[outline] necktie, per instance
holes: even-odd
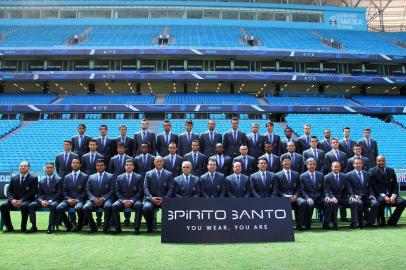
[[[221,169],[223,166],[223,160],[222,162],[223,157],[221,156],[219,156],[218,160],[219,168]]]
[[[195,152],[193,155],[193,163],[196,164],[197,162],[197,155]]]
[[[92,153],[91,152],[90,157],[91,165],[95,164],[94,163],[94,154]]]
[[[123,156],[120,156],[119,160],[120,162],[121,167],[123,167]]]
[[[272,169],[273,161],[272,156],[270,155],[268,155],[268,161],[270,168],[268,169]]]
[[[157,171],[157,176],[158,182],[160,182],[161,176],[161,172],[159,171]]]
[[[210,142],[213,143],[214,139],[213,133],[211,130],[210,135]]]
[[[189,131],[187,134],[188,141],[190,144],[191,140],[191,136]]]
[[[64,164],[67,165],[68,159],[68,155],[69,154],[65,153],[64,158]]]
[[[287,171],[286,174],[287,179],[289,186],[291,183],[291,178],[290,171]]]
[[[174,155],[171,155],[171,165],[173,169],[174,167]]]
[[[243,157],[243,161],[245,169],[247,169],[247,158],[245,157]]]
[[[363,181],[361,172],[358,172],[358,175],[361,185],[363,185]]]
[[[189,184],[189,177],[186,177],[185,180],[185,188],[188,188]]]
[[[48,186],[49,186],[50,181],[50,177],[48,176],[47,175],[45,185]]]
[[[346,140],[346,144],[348,149],[350,150],[350,144],[349,140]]]
[[[295,156],[293,152],[291,155],[292,166],[294,166],[295,160]]]
[[[316,160],[318,159],[318,154],[316,149],[313,149],[315,161]]]
[[[143,141],[147,140],[146,139],[146,132],[143,132]]]
[[[335,178],[338,185],[339,183],[339,175],[337,175],[339,174],[335,175]]]
[[[102,178],[102,174],[99,173],[98,178],[98,185],[101,186]]]
[[[74,185],[76,185],[77,179],[77,174],[76,171],[73,175],[73,181]]]
[[[240,187],[240,177],[238,174],[236,178],[237,182],[237,186],[239,190]]]
[[[308,135],[306,138],[306,144],[309,145],[310,143],[310,138]]]
[[[269,137],[269,142],[273,143],[273,134],[269,134],[268,139]]]
[[[382,174],[385,176],[386,176],[386,172],[385,169],[381,169]]]
[[[146,165],[146,155],[142,155],[142,164],[144,168]]]
[[[82,135],[79,136],[79,142],[78,140],[79,146],[80,149],[82,144],[82,139],[83,139]]]
[[[122,143],[125,143],[125,137],[122,137],[121,140]]]
[[[129,187],[131,182],[131,178],[129,174],[127,174],[127,186]]]
[[[212,173],[210,174],[212,185],[213,187],[214,185],[214,173]]]
[[[367,147],[370,148],[370,139],[367,139]]]
[[[262,182],[265,187],[266,176],[265,173],[262,173]]]
[[[233,133],[233,137],[234,141],[237,141],[237,133],[235,130]]]
[[[337,161],[338,160],[340,160],[340,156],[338,150],[335,150],[336,154]]]
[[[315,177],[314,173],[311,173],[311,179],[314,187],[315,183]]]
[[[169,143],[169,135],[167,134],[165,134],[165,141],[168,146]]]
[[[106,139],[104,138],[102,138],[102,142],[103,148],[105,147],[105,143]]]
[[[256,146],[257,140],[257,134],[254,134],[253,141],[253,142]]]

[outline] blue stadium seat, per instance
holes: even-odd
[[[364,96],[360,95],[356,95],[351,97],[351,99],[358,103],[362,105],[371,106],[406,106],[406,97],[404,96],[390,95],[372,95]]]
[[[344,106],[348,106],[355,105],[352,101],[343,97],[334,97],[336,98],[330,97],[265,97],[265,100],[271,105],[310,105],[314,106],[315,105],[327,105]]]
[[[259,104],[258,99],[248,94],[236,94],[214,93],[191,93],[187,94],[171,93],[165,97],[165,104],[244,104],[255,105]]]
[[[0,138],[9,133],[20,126],[20,121],[18,120],[0,120]]]
[[[110,95],[96,94],[90,94],[88,95],[69,95],[60,100],[59,104],[155,104],[156,95],[147,95],[125,94]]]
[[[49,94],[35,93],[21,93],[17,94],[0,94],[0,104],[47,104],[51,103],[58,98],[58,95],[54,93]]]

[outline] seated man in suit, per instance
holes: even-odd
[[[10,232],[14,231],[10,216],[10,210],[15,209],[19,209],[21,212],[21,232],[27,232],[26,228],[29,212],[29,204],[34,201],[37,193],[38,187],[38,178],[33,176],[29,173],[30,165],[27,161],[22,161],[19,166],[19,174],[11,177],[10,182],[8,188],[7,197],[7,201],[3,203],[0,207],[3,220],[6,228],[6,232]]]
[[[316,170],[322,173],[324,173],[325,169],[325,153],[322,149],[318,149],[318,140],[316,136],[312,136],[310,140],[310,148],[303,152],[303,161],[305,162],[307,159],[312,158],[317,161],[316,162]]]
[[[112,217],[115,228],[114,234],[119,234],[122,232],[120,220],[120,211],[130,208],[134,209],[136,215],[134,227],[134,233],[139,235],[139,229],[141,224],[142,214],[142,210],[143,180],[142,176],[134,172],[134,165],[132,159],[127,159],[125,165],[125,173],[118,175],[115,185],[115,192],[117,200],[113,203],[112,208]]]
[[[86,187],[86,191],[88,198],[86,203],[83,208],[84,215],[87,217],[89,223],[90,229],[89,233],[93,233],[97,232],[97,227],[95,222],[93,218],[92,212],[102,207],[104,211],[104,226],[103,231],[106,235],[109,233],[111,210],[113,200],[115,183],[115,179],[113,179],[113,175],[105,171],[106,166],[104,159],[100,159],[96,161],[96,167],[97,173],[90,175],[88,179]]]
[[[165,119],[163,123],[164,132],[158,135],[156,144],[157,154],[158,154],[163,157],[167,156],[169,153],[168,148],[170,143],[174,143],[177,144],[178,142],[178,135],[172,132],[171,129],[171,123],[169,120]]]
[[[251,191],[249,178],[248,176],[241,173],[242,171],[242,166],[241,162],[237,161],[233,162],[233,171],[234,173],[228,176],[227,176],[226,180],[227,190],[227,197],[234,198],[240,197],[241,198],[246,198],[251,196]]]
[[[168,147],[169,151],[168,155],[164,157],[164,169],[170,171],[173,175],[173,177],[176,177],[180,175],[182,171],[181,166],[182,168],[183,157],[177,154],[177,148],[176,143],[172,142],[173,143],[170,143]]]
[[[130,156],[136,156],[140,154],[141,153],[141,149],[140,148],[143,143],[143,142],[147,141],[149,143],[150,147],[150,154],[155,155],[156,155],[156,134],[153,132],[148,130],[149,126],[148,120],[145,118],[141,120],[141,130],[138,132],[134,134],[134,139],[132,140],[134,145],[133,148],[133,152]]]
[[[374,192],[375,196],[379,202],[379,207],[378,218],[380,226],[385,226],[385,221],[384,210],[386,206],[397,207],[393,213],[387,222],[387,225],[396,227],[399,219],[406,206],[406,200],[399,196],[399,191],[397,179],[394,169],[386,166],[386,160],[384,156],[378,156],[376,159],[377,166],[370,169],[370,176],[372,188]]]
[[[201,189],[201,193],[202,197],[208,198],[219,197],[221,198],[225,196],[227,190],[226,181],[224,175],[216,171],[217,169],[217,163],[216,159],[211,158],[208,162],[207,169],[208,167],[208,172],[204,174],[200,177]]]
[[[247,145],[247,139],[246,134],[238,129],[239,127],[239,121],[237,117],[233,117],[231,121],[232,126],[231,130],[228,131],[224,134],[223,139],[223,143],[225,151],[225,154],[231,157],[231,158],[235,158],[238,154],[240,145]]]
[[[259,126],[256,122],[251,125],[251,133],[247,135],[247,139],[248,155],[253,157],[256,159],[263,154],[264,147],[265,137],[259,134]]]
[[[332,166],[331,171],[332,170],[329,174],[325,175],[323,185],[324,189],[325,203],[326,208],[325,209],[326,212],[324,221],[323,228],[327,229],[331,229],[330,223],[333,223],[333,229],[336,230],[338,229],[337,224],[337,215],[339,207],[350,207],[351,211],[351,223],[350,228],[355,229],[359,228],[357,213],[357,208],[358,206],[356,201],[350,199],[350,192],[349,183],[345,174],[341,172],[341,166],[338,161],[334,161],[331,166]]]
[[[304,217],[306,210],[307,204],[305,200],[299,196],[301,192],[301,186],[300,181],[299,174],[291,169],[291,160],[289,156],[285,156],[287,157],[282,158],[282,165],[283,169],[279,172],[275,174],[275,182],[273,192],[273,196],[278,197],[285,197],[290,199],[293,210],[294,208],[295,214],[296,226],[298,230],[303,230],[304,221]]]
[[[357,158],[361,159],[362,161],[363,166],[362,170],[368,171],[370,169],[369,164],[369,159],[366,157],[362,156],[362,149],[360,144],[355,144],[353,147],[354,157],[353,155],[350,159],[349,157],[346,168],[346,172],[349,172],[353,170],[354,169],[353,164],[354,160]]]
[[[350,129],[349,127],[345,127],[343,130],[343,140],[342,138],[339,142],[339,150],[345,152],[348,159],[352,157],[354,155],[353,148],[356,143],[354,140],[350,139]]]
[[[28,232],[32,233],[37,232],[36,219],[36,211],[42,208],[47,208],[50,210],[49,214],[47,234],[52,234],[56,225],[57,227],[57,221],[56,208],[62,199],[62,189],[63,181],[61,178],[54,174],[54,165],[52,162],[48,162],[45,167],[46,176],[42,178],[40,182],[39,182],[37,199],[29,205],[30,220],[32,227]]]
[[[350,200],[357,202],[357,211],[358,223],[360,228],[364,227],[364,218],[367,222],[366,227],[372,227],[375,221],[378,212],[379,204],[375,197],[373,192],[369,172],[362,170],[363,166],[362,159],[356,157],[353,161],[354,170],[347,173],[347,179],[349,183],[350,191]],[[367,209],[370,208],[370,211]]]
[[[364,138],[363,138],[357,143],[361,145],[362,149],[362,153],[369,159],[370,165],[372,167],[376,166],[376,159],[379,154],[378,152],[377,141],[373,140],[371,137],[371,129],[369,128],[365,128],[364,131]]]
[[[325,154],[325,174],[331,172],[331,166],[332,162],[337,161],[340,163],[341,172],[344,172],[347,166],[348,158],[347,160],[346,153],[339,150],[339,142],[337,138],[333,138],[331,141],[332,149],[331,151]]]
[[[89,149],[90,151],[82,156],[81,167],[81,168],[85,174],[90,175],[96,173],[96,161],[100,159],[104,159],[103,155],[97,152],[97,140],[93,139],[89,139]]]
[[[250,186],[252,195],[257,198],[264,197],[271,197],[274,184],[274,173],[267,170],[268,162],[266,158],[262,157],[261,156],[258,160],[258,172],[251,174],[250,179]],[[269,142],[267,144],[271,145]]]
[[[215,148],[218,143],[222,143],[222,134],[218,132],[215,131],[216,124],[214,120],[209,120],[208,123],[208,131],[207,131],[200,135],[199,141],[200,139],[201,152],[207,156],[209,157],[216,154]]]
[[[192,165],[192,174],[199,177],[205,173],[206,171],[208,157],[203,154],[199,152],[200,148],[200,144],[198,140],[194,140],[192,143],[192,151],[184,156],[184,160],[186,161],[190,161]]]
[[[83,207],[87,199],[86,188],[88,177],[89,176],[80,171],[81,164],[79,158],[74,158],[71,165],[72,169],[72,172],[64,177],[63,186],[63,198],[62,202],[58,205],[56,210],[58,215],[62,220],[68,232],[72,230],[72,224],[68,219],[65,211],[71,208],[75,208],[75,210],[78,215],[78,222],[73,231],[81,231],[83,226],[83,220],[84,216],[83,211]]]
[[[265,151],[266,153],[260,157],[259,158],[258,160],[262,158],[265,158],[267,161],[267,171],[269,171],[275,173],[279,172],[280,170],[280,160],[279,156],[274,155],[273,152],[273,148],[272,143],[268,142],[266,142],[265,145]]]
[[[57,174],[62,178],[67,174],[71,173],[71,163],[73,158],[78,158],[77,154],[71,151],[72,147],[72,142],[69,140],[65,140],[64,143],[64,150],[58,154],[57,155],[55,159],[55,165]]]
[[[232,159],[224,154],[224,147],[222,143],[218,143],[216,146],[216,155],[211,156],[210,158],[212,159],[216,159],[217,161],[217,171],[224,175],[224,176],[228,176],[231,172],[232,168]]]
[[[190,197],[196,198],[200,196],[200,181],[198,177],[191,174],[192,166],[192,164],[188,161],[183,161],[182,166],[182,174],[178,176],[174,179],[174,196],[178,198]]]
[[[80,157],[81,159],[82,155],[83,155],[89,151],[89,148],[88,148],[91,137],[85,134],[86,130],[86,125],[84,124],[79,124],[77,129],[79,134],[71,138],[72,146],[72,151]]]
[[[255,173],[256,166],[256,162],[255,158],[248,155],[248,147],[245,145],[241,145],[240,148],[240,156],[235,157],[233,161],[233,165],[236,162],[240,162],[241,166],[241,173],[245,174],[246,176],[250,176],[254,171]]]
[[[172,173],[168,171],[163,168],[164,164],[164,160],[161,156],[157,156],[154,160],[154,164],[155,168],[147,172],[145,176],[144,182],[144,186],[145,202],[143,206],[143,212],[147,225],[147,233],[153,232],[153,221],[156,210],[162,206],[162,202],[164,198],[172,197],[173,193],[173,178]]]
[[[303,157],[302,155],[295,152],[296,145],[295,144],[293,141],[291,141],[287,143],[287,146],[288,152],[282,155],[281,155],[280,159],[281,161],[280,162],[282,163],[282,160],[288,157],[291,159],[291,170],[300,173],[304,172],[304,164]]]
[[[192,142],[195,140],[199,140],[199,135],[195,133],[192,131],[193,127],[193,121],[191,120],[186,120],[185,125],[185,132],[184,132],[178,136],[178,151],[179,155],[183,157],[187,154],[192,151]]]
[[[272,145],[272,150],[274,155],[279,156],[282,154],[282,148],[281,139],[279,135],[274,134],[274,123],[272,122],[267,122],[266,125],[267,132],[263,134],[264,139],[265,139],[264,143],[271,143]]]
[[[316,160],[311,157],[306,160],[306,165],[308,170],[300,175],[300,180],[302,189],[301,192],[301,197],[307,202],[306,212],[304,217],[306,229],[311,229],[312,219],[314,208],[323,209],[324,207],[324,200],[323,183],[324,175],[320,172],[316,170]]]

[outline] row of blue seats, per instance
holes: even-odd
[[[20,126],[20,121],[18,120],[0,120],[0,138],[9,133]]]

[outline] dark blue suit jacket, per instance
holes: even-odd
[[[300,175],[301,187],[301,194],[303,198],[307,200],[309,198],[313,199],[313,201],[317,200],[317,198],[324,197],[324,190],[323,188],[324,176],[321,172],[315,171],[315,183],[312,182],[309,171],[306,171]]]
[[[132,176],[130,180],[130,184],[129,185],[127,179],[127,175],[126,173],[120,174],[117,178],[115,186],[115,192],[116,196],[120,201],[127,200],[131,200],[134,202],[138,201],[142,201],[143,189],[143,181],[142,176],[138,174],[133,172]]]
[[[345,152],[348,159],[354,155],[353,148],[353,147],[356,143],[356,142],[350,139],[349,140],[348,146],[344,138],[339,141],[339,150]]]
[[[223,163],[221,167],[219,163],[217,163],[217,172],[218,172],[224,175],[224,176],[228,176],[232,171],[232,161],[233,161],[230,157],[223,154]],[[216,159],[218,162],[217,155],[214,155],[209,158]]]
[[[73,158],[79,158],[79,157],[76,153],[72,152],[68,155],[68,159],[66,162],[64,159],[65,152],[62,152],[58,154],[55,159],[55,163],[56,171],[59,176],[63,178],[66,174],[69,174],[72,170],[71,165]]]
[[[256,171],[257,167],[257,162],[255,158],[250,156],[246,156],[247,160],[247,167],[246,167],[242,157],[241,155],[234,158],[233,163],[238,161],[239,162],[241,163],[241,167],[242,169],[241,173],[249,176],[250,175]]]
[[[296,195],[298,198],[301,192],[301,187],[300,182],[299,173],[296,172],[292,170],[290,170],[291,174],[291,180],[290,185],[287,179],[283,170],[275,174],[275,183],[274,185],[273,196],[285,197],[283,196],[288,195]]]
[[[233,158],[239,155],[239,149],[241,145],[246,145],[247,143],[247,137],[245,133],[239,130],[238,131],[236,140],[234,140],[233,135],[234,130],[230,130],[225,133],[223,137],[224,153],[224,154],[229,156]]]
[[[38,178],[33,176],[29,173],[25,176],[25,177],[24,181],[20,184],[20,174],[11,177],[10,182],[8,188],[8,199],[10,200],[14,199],[24,201],[34,201],[37,194],[38,188]]]
[[[251,133],[247,135],[247,139],[248,155],[254,157],[254,158],[258,158],[260,156],[264,153],[264,148],[265,138],[261,134],[257,133],[257,140],[255,144],[254,141],[254,135],[255,134]]]
[[[113,198],[114,194],[115,182],[115,178],[114,180],[113,175],[107,172],[104,172],[101,182],[101,184],[98,183],[98,173],[93,174],[89,176],[86,187],[86,192],[89,199],[89,200],[93,202],[96,198],[101,198],[102,196],[104,200],[108,200]]]
[[[161,178],[158,180],[155,168],[147,172],[145,176],[144,183],[144,189],[145,199],[149,201],[153,197],[158,197],[165,198],[172,197],[173,193],[173,178],[172,173],[162,168]]]
[[[265,173],[265,180],[263,183],[261,173],[262,172],[258,171],[250,176],[250,183],[252,195],[255,197],[270,197],[272,196],[272,192],[274,185],[274,180],[275,174],[271,172],[267,171]]]
[[[308,158],[313,158],[317,160],[317,163],[316,170],[320,172],[324,173],[326,169],[325,168],[325,153],[323,150],[319,149],[317,149],[317,159],[315,158],[314,153],[312,148],[310,148],[303,152],[303,162],[305,163]]]
[[[195,176],[190,174],[189,177],[189,183],[187,187],[186,184],[185,179],[183,175],[184,174],[181,174],[174,179],[174,196],[178,198],[189,197],[199,197],[201,193],[200,188],[200,182],[199,178]]]
[[[85,153],[89,152],[89,142],[91,138],[91,137],[87,135],[83,135],[83,138],[79,147],[79,135],[77,135],[71,138],[72,146],[72,152],[76,153],[79,157],[80,159]]]
[[[90,152],[85,154],[82,157],[81,166],[81,170],[83,170],[83,172],[90,176],[92,174],[96,173],[96,163],[98,159],[104,159],[104,156],[97,152],[95,153],[95,157],[93,161],[93,163],[90,159]]]
[[[267,154],[264,154],[258,158],[258,160],[264,158],[267,160],[267,171],[269,171],[275,173],[279,172],[281,169],[280,157],[277,156],[273,154],[269,160]],[[270,160],[271,158],[272,162],[272,164],[271,166]]]
[[[182,174],[182,163],[184,159],[179,155],[175,154],[173,159],[174,159],[173,165],[171,162],[171,156],[170,154],[164,157],[164,169],[170,171],[173,175],[175,177],[180,176],[178,175]]]
[[[251,196],[251,187],[249,177],[243,174],[240,174],[240,183],[238,186],[237,180],[234,174],[230,174],[232,175],[227,176],[226,180],[227,186],[227,196],[233,198],[242,197],[246,198]]]
[[[272,144],[273,148],[272,149],[272,153],[277,156],[280,156],[282,153],[282,144],[280,136],[273,133],[273,140],[271,141],[269,140],[271,139],[268,133],[269,132],[267,132],[263,134],[264,140],[264,146],[266,142],[271,142]]]
[[[371,168],[372,167],[376,166],[376,159],[379,154],[378,151],[377,143],[375,140],[371,139],[370,140],[370,147],[367,146],[366,139],[364,138],[357,142],[361,145],[362,151],[362,155],[368,158],[370,163]]]
[[[223,174],[216,172],[214,176],[214,180],[213,184],[211,180],[210,173],[208,172],[206,173],[200,177],[201,186],[201,190],[202,196],[207,198],[212,197],[219,197],[221,198],[225,196],[227,190],[226,181],[226,180]]]
[[[63,192],[64,200],[75,199],[79,200],[80,201],[86,201],[87,197],[86,191],[86,187],[88,179],[88,175],[82,172],[80,172],[77,176],[76,183],[73,182],[73,172],[65,176],[63,184]]]
[[[209,137],[210,132],[208,131],[205,132],[201,134],[199,139],[200,141],[200,148],[201,152],[207,156],[211,156],[215,154],[215,147],[217,143],[222,143],[222,134],[219,133],[214,131],[214,136],[213,134],[214,139],[212,142],[210,139],[210,135]]]
[[[124,145],[125,143],[127,149],[126,150],[126,154],[132,157],[135,150],[134,149],[134,140],[131,138],[127,136],[126,136],[124,141]],[[117,156],[117,145],[120,141],[121,143],[121,136],[118,136],[113,142],[113,147],[114,145],[113,151],[111,156],[114,157],[116,154]]]
[[[339,175],[339,182],[337,182],[335,176],[333,172],[330,172],[330,173],[324,176],[324,180],[323,184],[324,190],[324,196],[330,198],[334,197],[338,199],[340,198],[344,198],[348,197],[349,193],[349,190],[347,178],[345,174],[340,172]]]
[[[373,195],[373,192],[372,187],[370,183],[370,176],[368,172],[366,171],[361,171],[364,180],[362,184],[358,176],[358,172],[356,170],[352,170],[346,174],[348,183],[349,183],[349,195],[351,196],[355,195],[364,196],[369,196]]]
[[[380,169],[378,167],[374,167],[369,170],[372,188],[376,197],[381,197],[381,194],[384,194],[390,197],[393,194],[399,195],[399,191],[396,173],[395,173],[394,169],[387,167],[385,169],[385,173]]]
[[[154,168],[154,162],[155,156],[152,155],[148,153],[146,159],[146,163],[144,164],[142,158],[143,160],[143,155],[141,154],[135,157],[133,161],[135,167],[134,171],[141,175],[143,180],[144,178],[146,173]]]
[[[165,140],[165,133],[162,133],[157,136],[156,148],[157,154],[158,152],[160,156],[164,157],[168,155],[169,154],[169,150],[168,149],[169,143],[173,142],[177,144],[175,145],[178,145],[178,135],[172,132],[171,132],[169,137],[168,144]]]
[[[43,177],[39,182],[38,189],[38,195],[37,200],[40,202],[44,200],[47,201],[51,200],[54,201],[60,201],[62,198],[62,196],[63,180],[59,177],[55,175],[53,175],[50,180],[50,182],[47,181],[47,177]]]
[[[184,156],[184,160],[186,161],[190,161],[192,165],[192,169],[191,173],[194,175],[199,177],[204,174],[207,170],[208,157],[205,155],[199,152],[197,154],[197,160],[195,164],[193,161],[193,157],[194,153],[192,151]]]
[[[182,134],[178,135],[178,154],[183,157],[187,154],[192,151],[191,145],[193,140],[199,140],[199,136],[196,134],[192,132],[191,133],[190,138],[191,136],[190,142],[187,137],[187,132],[183,132]]]
[[[131,159],[132,159],[132,157],[128,155],[125,154],[123,160],[124,158],[123,163],[120,164],[120,156],[118,155],[114,156],[110,161],[109,168],[108,172],[112,174],[113,174],[114,178],[123,173],[124,173],[125,169],[125,164],[126,160]]]
[[[142,153],[140,148],[144,140],[142,138],[142,132],[140,129],[140,131],[134,134],[134,139],[132,139],[134,145],[133,146],[133,156],[136,156]],[[154,132],[148,131],[147,132],[145,141],[148,141],[150,144],[150,152],[152,155],[156,155],[156,135]]]
[[[326,153],[325,158],[325,174],[331,172],[331,165],[334,161],[338,161],[340,163],[341,167],[341,172],[344,172],[346,169],[348,162],[348,160],[345,152],[339,151],[339,160],[336,158],[334,150],[329,151],[331,152]]]

